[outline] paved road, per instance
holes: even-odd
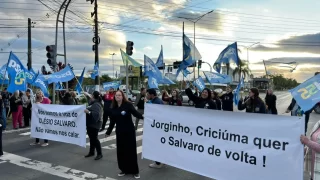
[[[107,179],[111,180],[116,179],[135,179],[131,176],[117,177],[118,169],[117,164],[115,144],[115,138],[104,139],[104,132],[102,132],[99,137],[102,143],[104,159],[98,161],[94,161],[93,158],[86,159],[82,156],[88,153],[88,148],[85,149],[77,146],[56,142],[50,142],[49,147],[33,146],[28,145],[35,140],[30,138],[30,131],[26,129],[21,131],[7,131],[3,136],[3,144],[6,154],[0,158],[0,169],[1,179],[20,180],[44,180],[42,179],[53,180],[75,179],[84,180]],[[149,169],[148,164],[152,162],[141,158],[141,146],[142,124],[140,124],[138,133],[137,134],[137,140],[139,164],[141,179],[150,180],[187,180],[210,180],[208,178],[184,171],[173,167],[167,166],[160,170],[154,169]],[[278,99],[277,103],[279,114],[284,113],[291,100],[291,96],[285,92],[276,92]],[[320,118],[320,116],[313,113],[311,116],[309,127],[311,128]],[[262,94],[261,97],[266,96]]]

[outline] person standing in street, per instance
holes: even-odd
[[[16,90],[13,95],[10,99],[10,111],[12,112],[13,126],[14,129],[18,129],[17,125],[19,125],[19,128],[21,128],[23,127],[22,122],[22,98],[20,96],[19,90]]]
[[[273,114],[277,115],[278,114],[276,106],[276,102],[277,98],[275,94],[274,96],[272,89],[268,89],[265,99],[265,101],[268,115],[269,114]]]
[[[98,133],[102,123],[101,118],[102,120],[103,109],[102,100],[99,92],[98,91],[94,91],[91,97],[89,105],[84,111],[86,113],[86,117],[87,133],[89,137],[90,143],[90,149],[89,153],[84,157],[86,158],[91,157],[95,155],[95,150],[97,151],[97,155],[95,159],[95,160],[99,160],[103,157],[100,142],[98,138]]]
[[[140,90],[140,94],[137,95],[135,102],[135,106],[137,107],[137,111],[141,114],[144,114],[144,106],[145,102],[146,90],[145,88],[141,88]],[[136,118],[135,125],[135,129],[137,130],[139,122],[140,119],[138,118]]]
[[[30,94],[31,90],[29,89],[28,88],[22,98],[23,105],[23,109],[24,125],[25,127],[29,127],[30,122],[31,118],[31,112],[32,102],[32,98]]]
[[[156,104],[164,104],[162,100],[158,97],[155,89],[148,89],[147,92],[147,96],[148,100],[147,103]],[[150,168],[158,168],[158,169],[163,167],[163,164],[159,162],[158,163],[157,161],[149,165]]]
[[[103,98],[104,103],[103,120],[102,126],[100,130],[101,133],[105,128],[106,124],[108,120],[109,117],[111,120],[111,111],[110,107],[114,98],[114,89],[112,88],[110,88],[106,93]]]
[[[7,122],[6,122],[8,115],[10,107],[9,98],[10,100],[9,95],[8,91],[7,93],[7,88],[4,88],[3,92],[1,94],[4,106],[2,114],[3,119],[2,117],[3,122],[2,126],[2,130],[6,130],[6,128]]]
[[[222,107],[223,111],[233,111],[233,95],[232,90],[230,86],[227,86],[226,91],[227,92],[220,97],[220,98],[222,101]]]
[[[242,97],[240,98],[238,106],[238,110],[242,111],[242,110],[246,109],[246,112],[249,113],[258,113],[265,114],[266,112],[266,107],[265,103],[259,96],[259,92],[257,88],[251,88],[249,92],[249,97],[244,100],[243,99]]]
[[[51,104],[51,100],[49,98],[45,97],[44,96],[43,92],[41,90],[37,90],[36,95],[35,103],[40,104]],[[40,143],[40,139],[38,138],[37,137],[35,142],[30,144],[32,146],[41,144]],[[45,147],[49,145],[49,144],[47,139],[45,139],[43,144],[40,146]]]
[[[139,119],[143,119],[143,117],[134,107],[132,103],[128,102],[123,92],[119,90],[116,92],[115,97],[112,102],[111,108],[112,112],[110,125],[106,133],[106,137],[110,136],[111,133],[116,123],[116,138],[117,154],[118,166],[121,171],[118,175],[119,177],[124,176],[127,174],[133,174],[135,179],[139,179],[140,178],[138,165],[137,152],[136,137],[136,133],[134,125],[132,119],[132,115]]]

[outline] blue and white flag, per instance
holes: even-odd
[[[175,84],[174,82],[167,77],[166,76],[162,76],[162,78],[159,82],[159,84],[164,84],[168,85]]]
[[[206,77],[206,78],[210,84],[217,83],[223,84],[227,84],[231,82],[232,80],[231,76],[217,73],[211,72],[205,71],[207,72],[203,72]]]
[[[177,71],[176,77],[177,76],[178,76],[180,72],[184,70],[189,66],[195,63],[196,63],[196,61],[201,59],[202,58],[199,52],[190,39],[184,34],[183,37],[184,40],[183,45],[183,59]]]
[[[232,63],[232,62],[239,66],[239,60],[238,53],[237,42],[236,42],[232,44],[227,46],[220,54],[218,58],[214,64],[213,68],[219,73],[221,72],[221,65],[223,64]]]
[[[27,83],[32,84],[34,81],[37,75],[32,68],[30,70],[26,70],[25,74],[26,74]]]
[[[239,94],[241,89],[244,85],[244,78],[242,77],[240,82],[237,87],[234,94],[234,99],[233,100],[236,106],[237,105],[238,105],[240,98],[239,97],[240,95]]]
[[[75,89],[79,95],[80,93],[81,95],[82,89],[82,85],[84,76],[85,68],[85,66],[80,77],[78,80],[78,81],[77,85]]]
[[[190,74],[192,74],[188,69],[184,69],[183,72],[183,76],[186,77]]]
[[[64,89],[63,84],[64,83],[59,82],[55,84],[55,90],[63,90]]]
[[[163,52],[162,44],[161,46],[161,50],[159,56],[157,60],[156,65],[158,68],[163,67],[164,68]]]
[[[205,89],[205,84],[202,78],[203,77],[200,77],[194,81],[193,84],[193,85],[197,87],[197,89],[200,89],[198,90],[203,91],[204,87]]]
[[[107,91],[111,89],[111,88],[115,90],[118,89],[121,84],[121,82],[119,81],[112,81],[114,82],[109,82],[103,83],[103,87],[105,91]]]
[[[99,67],[97,63],[96,63],[94,67],[93,72],[91,74],[91,79],[95,79],[97,75],[98,77],[99,75]]]
[[[67,82],[73,79],[75,76],[69,65],[68,64],[65,68],[58,72],[56,72],[52,74],[48,75],[44,75],[43,78],[44,76],[45,81],[48,81],[48,84],[62,82]]]
[[[149,76],[148,79],[148,84],[149,88],[158,88],[158,82],[157,78],[153,77],[154,76]]]
[[[49,97],[48,88],[48,86],[45,79],[44,75],[38,73],[38,74],[35,78],[34,82],[31,84],[33,85],[40,88],[41,90],[44,94],[44,96]]]
[[[0,70],[0,80],[8,80],[9,79],[8,76],[7,67],[7,63],[1,67]]]
[[[156,78],[158,82],[159,81],[162,79],[162,74],[158,68],[154,63],[148,56],[144,55],[144,75],[150,77]]]
[[[7,91],[13,93],[17,90],[24,91],[26,91],[27,87],[27,83],[25,73],[27,71],[19,59],[14,53],[10,52],[10,53],[7,66],[7,71],[9,75],[10,79],[9,85]]]
[[[289,91],[298,104],[304,112],[305,112],[311,109],[319,102],[320,102],[320,74],[317,75],[307,80],[295,88],[290,90]]]

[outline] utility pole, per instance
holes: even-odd
[[[182,62],[184,59],[184,23],[183,21],[182,34]],[[184,81],[184,75],[182,71],[183,79],[181,83],[181,89],[179,90],[182,90],[182,88]]]
[[[32,50],[31,35],[31,29],[32,25],[31,25],[32,23],[30,18],[28,18],[28,61],[27,66],[29,71],[32,67],[32,56],[31,52],[32,54]]]
[[[98,0],[86,0],[91,2],[92,5],[94,1],[94,12],[91,13],[91,17],[95,16],[94,17],[94,35],[93,40],[92,38],[94,44],[92,50],[95,51],[95,63],[93,64],[97,64],[99,68],[99,54],[98,47],[100,43],[99,31],[98,26]],[[95,79],[96,90],[99,91],[100,89],[100,77],[98,76],[96,76]]]

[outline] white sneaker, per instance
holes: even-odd
[[[125,173],[121,172],[117,175],[120,177],[125,176]]]
[[[140,175],[139,174],[135,174],[134,177],[136,179],[140,179]]]
[[[34,142],[29,144],[31,145],[29,146],[39,145],[41,143],[37,142],[39,143]]]
[[[49,145],[49,143],[44,143],[40,146],[45,147]]]
[[[150,164],[149,167],[151,168],[155,168],[159,169],[163,167],[163,164],[159,164],[159,165],[154,162],[155,163]]]

